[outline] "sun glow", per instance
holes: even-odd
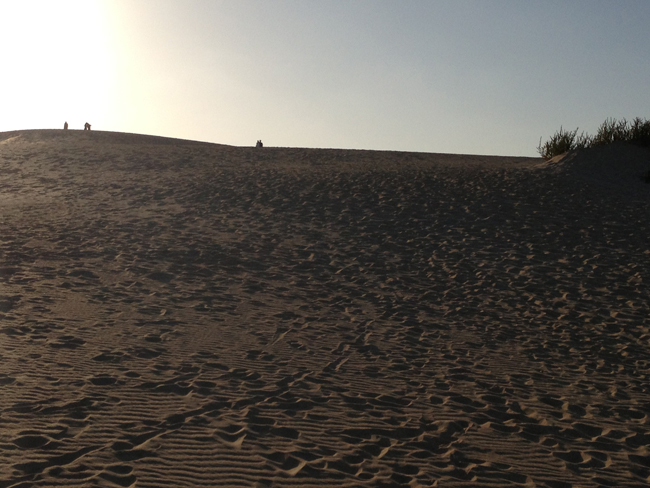
[[[105,117],[109,109],[113,80],[113,57],[110,44],[106,5],[102,1],[80,0],[57,1],[45,0],[22,0],[18,2],[7,0],[0,0],[0,43],[3,47],[3,75],[0,81],[0,131],[29,128],[53,128],[62,127],[64,121],[68,121],[71,129],[81,129],[86,119],[92,123]]]

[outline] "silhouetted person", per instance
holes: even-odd
[[[263,144],[261,140],[258,140],[256,144],[256,147],[260,148],[263,147]]]
[[[67,120],[64,124],[64,130],[68,130],[68,125]]]
[[[87,121],[84,125],[84,130],[86,130],[90,131],[91,129],[91,123],[90,125]]]

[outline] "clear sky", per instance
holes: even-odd
[[[81,129],[87,120],[94,129],[142,133],[238,145],[252,145],[261,138],[267,146],[324,147],[506,155],[536,155],[536,146],[562,126],[593,132],[606,117],[650,118],[650,0],[45,0],[0,0],[0,131],[39,128],[60,128],[67,119],[72,129]]]

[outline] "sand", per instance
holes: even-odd
[[[0,487],[74,487],[317,486],[638,487],[650,483],[650,187],[640,177],[650,166],[650,151],[620,145],[574,153],[550,162],[529,158],[316,149],[238,147],[118,133],[46,130],[0,133]]]

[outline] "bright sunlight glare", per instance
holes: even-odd
[[[71,129],[80,129],[87,120],[91,122],[102,120],[108,111],[113,80],[113,61],[111,52],[104,3],[95,1],[83,0],[54,1],[50,0],[0,0],[0,43],[3,47],[3,65],[7,67],[0,81],[0,113],[0,131],[30,128],[60,128],[67,119]]]

